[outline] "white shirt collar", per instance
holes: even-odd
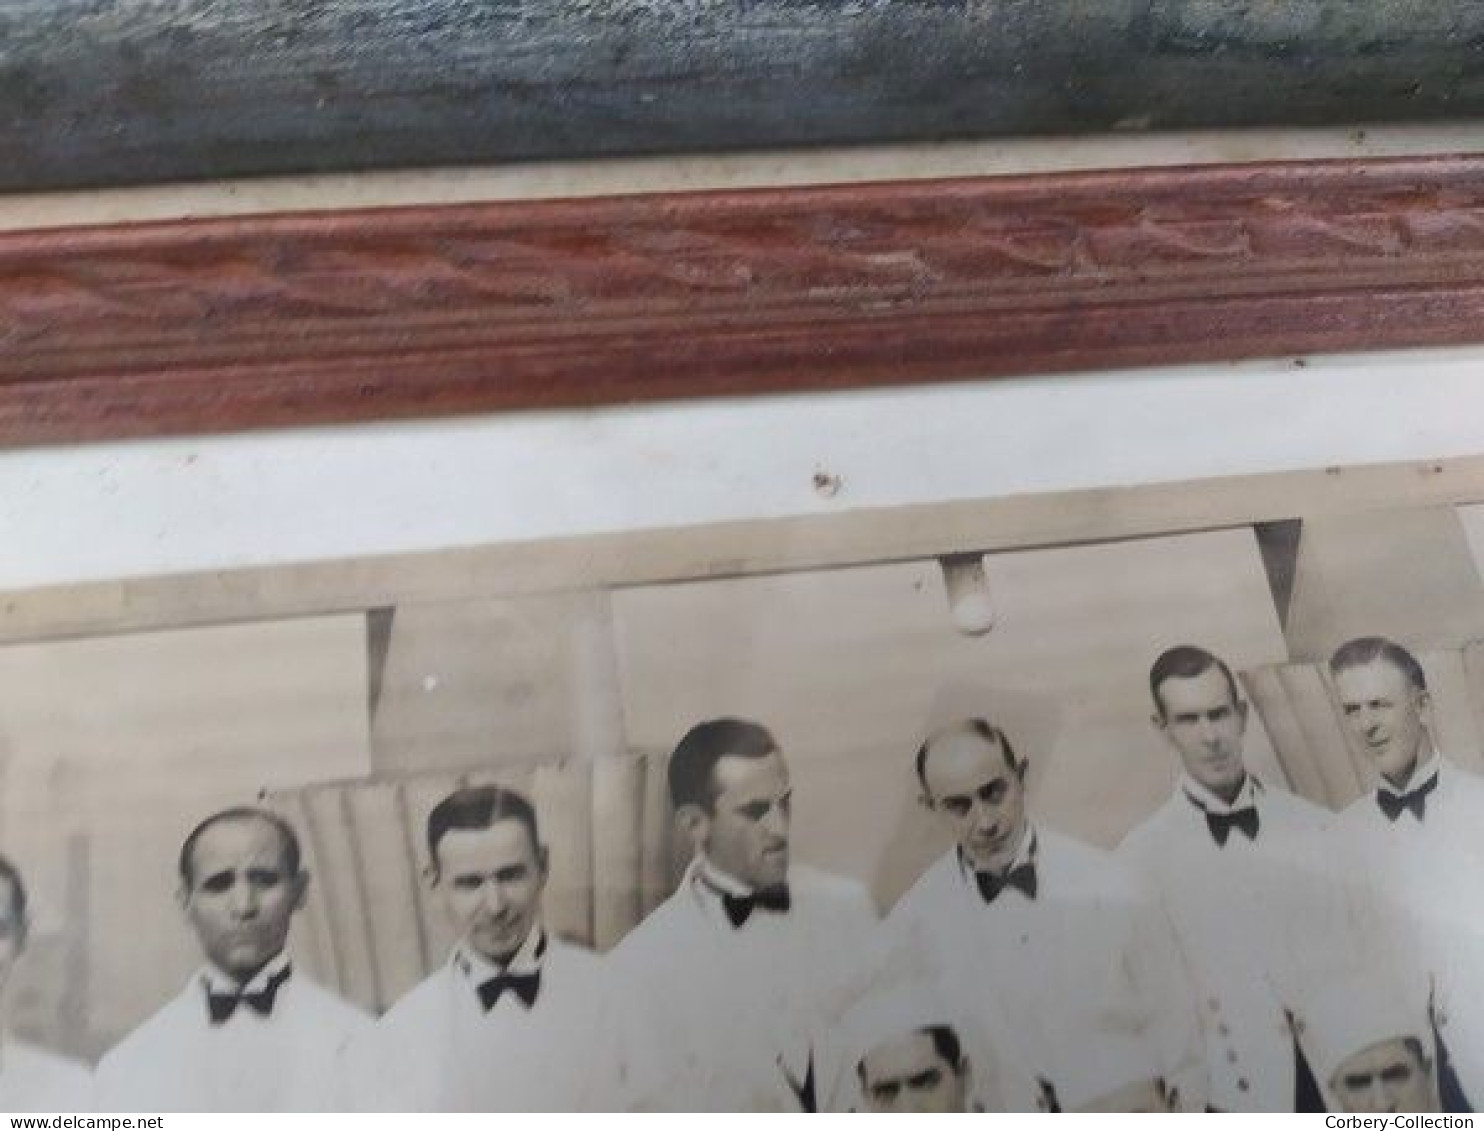
[[[694,868],[693,878],[699,888],[717,899],[721,893],[736,897],[746,897],[752,895],[754,888],[719,867],[702,853],[697,858]]]
[[[727,922],[723,899],[727,897],[746,899],[756,895],[758,890],[718,867],[702,853],[693,859],[681,881],[683,890],[688,890],[698,909],[709,918],[715,917],[718,922]]]
[[[1027,820],[1014,856],[1002,870],[1004,874],[1024,864],[1035,862],[1037,842],[1037,833],[1033,822]],[[955,851],[955,857],[958,863],[961,877],[967,881],[972,881],[976,870],[960,846]]]
[[[1200,809],[1213,814],[1229,814],[1257,806],[1261,785],[1251,773],[1247,773],[1243,782],[1233,800],[1229,803],[1219,797],[1207,787],[1198,782],[1186,772],[1181,772],[1179,786]]]
[[[210,992],[232,994],[262,992],[270,981],[278,977],[290,964],[290,957],[286,949],[274,957],[244,985],[209,962],[202,967],[199,976]]]
[[[1419,759],[1403,788],[1397,788],[1383,775],[1378,775],[1377,791],[1399,796],[1408,793],[1440,773],[1442,762],[1441,754],[1435,746],[1430,746],[1430,756],[1425,759]]]
[[[538,921],[533,926],[509,962],[502,966],[491,961],[477,951],[465,941],[461,941],[455,949],[452,958],[455,968],[477,986],[489,979],[506,973],[523,975],[539,972],[549,947],[544,926]]]

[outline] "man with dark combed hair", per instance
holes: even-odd
[[[12,1037],[7,1029],[0,1029],[0,1112],[48,1112],[89,1110],[92,1074],[83,1065]],[[13,972],[26,947],[29,930],[27,893],[18,868],[8,859],[0,856],[0,1017],[7,1016]]]
[[[1446,1110],[1463,1110],[1484,1095],[1484,930],[1479,879],[1484,872],[1484,779],[1462,768],[1439,749],[1432,699],[1423,667],[1410,650],[1382,636],[1364,636],[1343,643],[1330,658],[1329,669],[1343,727],[1358,759],[1374,771],[1373,787],[1346,808],[1336,821],[1346,852],[1357,860],[1369,903],[1410,939],[1409,947],[1433,974],[1440,1010],[1450,1022],[1440,1033],[1438,1065]]]
[[[1149,670],[1153,728],[1176,758],[1181,770],[1171,797],[1125,837],[1118,853],[1147,881],[1169,916],[1194,986],[1209,1074],[1209,1105],[1223,1111],[1318,1111],[1318,1088],[1300,1058],[1285,1022],[1288,1005],[1276,988],[1293,986],[1292,968],[1300,956],[1321,945],[1320,923],[1338,924],[1337,884],[1324,880],[1322,839],[1328,827],[1323,810],[1285,790],[1260,781],[1247,765],[1245,747],[1250,710],[1227,663],[1205,648],[1181,644],[1160,654]]]
[[[862,1051],[855,1067],[864,1111],[876,1113],[961,1113],[970,1111],[971,1067],[955,1028],[947,1024],[936,1024],[886,1035]]]
[[[613,1008],[599,958],[549,932],[543,920],[542,899],[549,873],[547,849],[540,839],[535,809],[523,795],[503,786],[460,787],[439,802],[427,818],[428,883],[458,937],[447,962],[398,1001],[352,1054],[356,1106],[375,1111],[464,1111],[611,1110],[624,1104],[619,1032],[623,1021]]]
[[[342,1057],[351,1040],[369,1026],[371,1018],[293,969],[287,945],[292,918],[304,904],[309,881],[296,832],[281,816],[266,809],[239,806],[207,816],[185,838],[179,860],[179,901],[205,961],[180,994],[116,1045],[100,1062],[97,1077],[99,1104],[106,1111],[322,1111],[342,1108]]]
[[[815,1101],[810,1039],[815,1003],[875,922],[875,909],[862,886],[791,861],[792,788],[784,755],[768,730],[753,721],[724,717],[695,725],[677,744],[667,773],[677,827],[695,853],[675,892],[622,942],[612,956],[617,982],[635,996],[630,1008],[648,1023],[647,1049],[636,1075],[644,1104],[684,1110],[814,1109]]]

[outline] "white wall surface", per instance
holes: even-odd
[[[656,405],[0,452],[0,592],[59,583],[495,543],[581,533],[812,513],[918,502],[1484,453],[1484,348],[1464,348],[1259,362],[842,393]],[[816,492],[812,477],[821,469],[841,478],[830,498]]]

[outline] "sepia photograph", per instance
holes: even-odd
[[[1321,1113],[1335,1127],[1403,1111],[1458,1129],[1484,1097],[1484,316],[1484,8],[1455,3],[993,0],[352,0],[230,5],[211,0],[0,0],[0,1112],[105,1113],[158,1129],[165,1112]]]
[[[1484,460],[1464,458],[968,499],[257,567],[8,589],[0,663],[0,968],[7,1010],[0,1104],[6,1110],[1468,1111],[1484,1090],[1484,910],[1477,826],[1484,813]]]

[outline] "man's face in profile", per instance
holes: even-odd
[[[301,906],[307,883],[306,874],[290,872],[282,833],[268,821],[245,817],[218,822],[208,827],[195,843],[181,901],[207,959],[224,973],[244,983],[284,949],[293,913]]]
[[[1431,708],[1428,694],[1412,684],[1403,671],[1384,658],[1378,658],[1367,663],[1345,668],[1335,674],[1334,682],[1346,727],[1358,749],[1370,759],[1381,774],[1397,787],[1404,785],[1415,767],[1425,743]]]
[[[1398,1038],[1374,1044],[1345,1060],[1331,1078],[1331,1089],[1344,1111],[1356,1113],[1436,1112],[1440,1106],[1431,1068],[1416,1041]]]
[[[1217,796],[1230,802],[1245,780],[1246,770],[1243,760],[1243,744],[1247,719],[1247,704],[1234,698],[1224,675],[1218,667],[1212,666],[1192,677],[1171,677],[1160,683],[1157,692],[1161,709],[1154,722],[1178,753],[1186,773],[1195,781]]]
[[[870,1112],[915,1113],[946,1113],[967,1111],[968,1065],[961,1057],[959,1064],[952,1064],[944,1058],[930,1032],[921,1030],[877,1045],[862,1058],[858,1067],[865,1109]]]
[[[781,753],[776,750],[761,758],[722,757],[713,771],[714,801],[701,822],[701,844],[711,863],[755,890],[774,888],[787,882],[792,793],[788,770]]]
[[[438,840],[436,886],[442,894],[446,911],[468,945],[487,960],[501,966],[514,956],[540,918],[541,900],[547,876],[546,853],[534,843],[525,823],[516,818],[496,820],[488,829],[451,829]]]
[[[1026,825],[1024,786],[1020,769],[1012,768],[1001,744],[969,729],[941,735],[931,742],[924,765],[925,803],[952,825],[956,839],[969,861],[977,868],[998,871],[1009,865],[1018,847]]]
[[[0,991],[8,983],[16,961],[24,948],[26,925],[18,903],[15,885],[8,877],[0,876]]]

